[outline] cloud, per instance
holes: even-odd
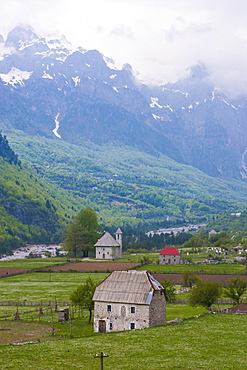
[[[247,3],[242,0],[180,0],[54,0],[7,0],[0,0],[1,12],[0,32],[5,36],[7,32],[20,23],[28,23],[41,35],[55,35],[63,34],[74,44],[89,49],[97,49],[105,55],[114,59],[120,68],[125,62],[131,64],[134,70],[146,83],[175,81],[186,75],[189,67],[200,61],[205,64],[218,88],[232,94],[247,93],[247,26],[246,21]]]

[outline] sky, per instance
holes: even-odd
[[[63,35],[75,46],[80,46],[86,49],[96,49],[108,57],[113,59],[120,69],[125,62],[131,65],[136,76],[148,84],[174,82],[188,75],[190,67],[198,63],[204,63],[216,87],[230,95],[235,96],[247,93],[247,0],[241,0],[87,0],[0,0],[0,33],[6,38],[7,33],[18,25],[29,24],[39,36],[56,37]]]

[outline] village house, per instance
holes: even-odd
[[[103,333],[113,331],[119,331],[135,329],[140,329],[154,325],[165,324],[166,320],[166,301],[163,286],[151,275],[146,271],[131,271],[113,271],[96,289],[93,297],[94,305],[94,332]]]
[[[166,247],[160,252],[159,257],[159,263],[162,264],[181,264],[182,262],[180,256],[180,252],[174,247]]]
[[[214,229],[212,230],[208,233],[208,237],[210,238],[210,237],[218,234]]]
[[[122,232],[120,228],[118,228],[115,234],[116,235],[116,239],[114,239],[112,235],[108,232],[105,233],[97,242],[94,246],[96,247],[96,258],[99,259],[108,259],[112,260],[117,259],[122,257]]]

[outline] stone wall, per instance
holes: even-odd
[[[181,255],[160,255],[159,258],[159,263],[162,264],[179,264],[181,263],[180,256]]]
[[[144,304],[134,304],[103,302],[95,302],[94,311],[94,331],[99,333],[99,322],[100,320],[105,322],[105,332],[114,331],[120,331],[134,329],[140,329],[154,325],[165,324],[166,320],[166,303],[165,296],[163,291],[154,291],[153,298],[150,305]]]
[[[99,331],[99,320],[105,320],[106,324],[106,332],[113,331],[120,331],[134,329],[141,329],[149,326],[149,305],[128,304],[118,303],[109,303],[95,302],[94,313],[94,331],[97,332]],[[109,311],[109,306],[111,306],[111,311]]]
[[[163,291],[154,291],[153,297],[151,303],[150,302],[150,307],[149,316],[150,314],[149,324],[150,326],[157,325],[165,324],[166,322],[166,301],[165,296]]]

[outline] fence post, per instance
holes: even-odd
[[[70,337],[74,336],[72,334],[72,313],[71,306],[69,306],[69,312],[70,326]]]
[[[50,306],[51,315],[52,327],[52,334],[53,336],[55,331],[54,328],[54,321],[53,317],[52,306]]]
[[[18,309],[18,303],[17,301],[16,308],[16,312],[14,318],[14,320],[20,320]]]

